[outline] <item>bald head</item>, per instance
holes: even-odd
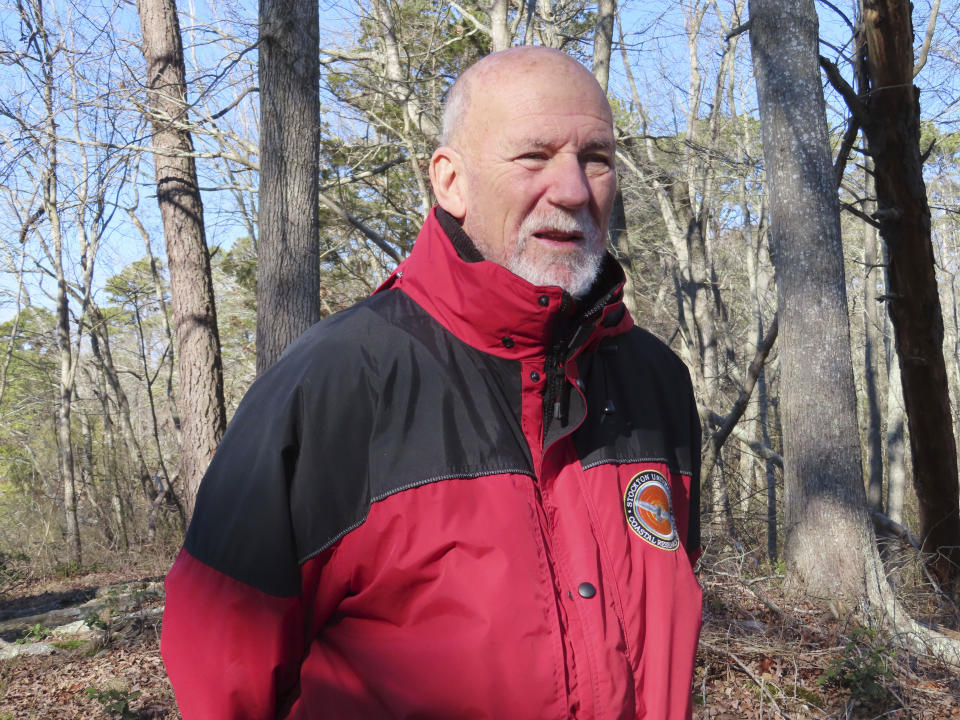
[[[540,47],[519,47],[489,55],[465,71],[450,92],[443,120],[443,141],[431,157],[430,176],[439,205],[458,220],[485,259],[501,265],[536,286],[560,286],[576,297],[590,288],[604,254],[607,225],[616,188],[615,149],[611,110],[604,93],[590,72],[572,58],[556,50]]]
[[[605,94],[591,73],[577,61],[561,51],[541,46],[520,46],[487,55],[463,72],[448,92],[442,115],[441,145],[452,145],[457,143],[469,123],[470,113],[476,103],[482,104],[496,91],[519,81],[528,82],[536,78],[545,83],[568,80],[572,75],[595,91],[593,95],[610,111]]]

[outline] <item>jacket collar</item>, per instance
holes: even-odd
[[[590,293],[579,302],[556,286],[535,286],[499,265],[483,260],[469,238],[448,214],[441,222],[436,206],[430,212],[417,238],[412,251],[376,292],[392,288],[401,289],[447,329],[469,345],[497,356],[520,360],[542,357],[550,345],[565,341],[574,351],[607,335],[625,332],[634,324],[621,299],[625,277],[618,263],[608,254],[604,259],[598,279]]]

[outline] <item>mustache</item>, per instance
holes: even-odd
[[[566,233],[579,233],[588,241],[595,241],[601,232],[586,208],[582,208],[574,212],[569,212],[558,209],[537,211],[524,219],[519,230],[520,240],[524,241],[534,233],[548,230]]]

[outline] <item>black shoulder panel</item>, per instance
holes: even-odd
[[[609,463],[664,462],[676,472],[691,475],[691,518],[688,548],[699,547],[699,496],[701,429],[687,368],[669,348],[647,331],[636,327],[625,334],[604,340],[595,352],[585,353],[578,361],[588,409],[586,420],[574,433],[573,440],[584,468]]]
[[[201,486],[185,545],[192,555],[222,572],[273,595],[290,597],[299,593],[299,564],[327,548],[366,519],[371,504],[401,490],[435,481],[508,472],[533,474],[529,451],[520,426],[520,376],[518,363],[481,353],[455,338],[401,291],[391,290],[374,296],[315,325],[288,348],[279,362],[255,382],[238,408]]]

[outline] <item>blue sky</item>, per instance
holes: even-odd
[[[654,121],[665,133],[682,126],[689,72],[682,6],[676,2],[628,0],[622,4],[623,29],[637,79]],[[180,0],[181,22],[187,50],[188,75],[210,88],[201,99],[194,85],[190,93],[199,114],[210,113],[228,105],[237,96],[228,73],[254,72],[256,53],[224,55],[225,31],[231,30],[252,41],[256,32],[256,5],[255,1]],[[67,38],[76,33],[78,46],[89,41],[94,47],[77,61],[86,82],[84,92],[95,98],[98,88],[119,82],[123,61],[135,69],[143,62],[137,46],[139,30],[135,9],[129,2],[116,6],[104,0],[95,0],[74,6],[64,0],[48,0],[44,6],[59,19],[58,33]],[[938,39],[945,41],[919,79],[925,118],[935,116],[949,129],[956,129],[958,88],[950,47],[956,46],[956,1],[942,7]],[[97,262],[97,284],[144,254],[141,237],[122,212],[118,212],[106,235]],[[229,246],[235,238],[248,232],[236,215],[233,191],[212,189],[203,193],[209,244]],[[348,44],[356,26],[357,3],[321,1],[321,45]],[[162,229],[156,209],[151,166],[147,160],[136,180],[142,220],[151,236],[154,253],[163,257]],[[817,6],[821,24],[822,52],[833,59],[848,45],[850,30],[835,10],[821,1]],[[712,8],[706,15],[701,51],[705,81],[709,87],[718,59],[719,23]],[[23,48],[26,44],[25,28],[16,16],[14,0],[0,0],[0,35],[6,48]],[[37,182],[36,172],[7,145],[0,166],[6,170],[5,184],[28,189]],[[16,65],[0,65],[0,81],[7,104],[30,97],[32,91],[27,77]],[[219,122],[221,127],[244,125],[248,137],[255,137],[257,119],[252,94]],[[611,76],[611,93],[628,96],[620,55],[615,52]],[[144,129],[131,124],[120,129],[122,142],[149,147]],[[220,174],[213,159],[198,160],[202,187],[212,186]],[[739,74],[749,83],[749,43],[746,35],[740,37],[738,52]],[[8,205],[0,205],[0,229],[8,239],[19,225]],[[923,35],[929,11],[929,0],[918,0],[914,12],[917,33]],[[98,70],[99,79],[89,75],[110,49],[116,50],[112,66]],[[31,289],[32,301],[44,304],[40,288],[52,288],[48,278]],[[745,93],[741,111],[754,112],[756,98],[752,91]],[[831,124],[842,123],[842,107],[828,96],[833,108]],[[199,150],[213,150],[211,139],[198,135],[194,138]],[[13,309],[9,302],[0,301],[0,321],[9,317]],[[122,206],[132,205],[132,191],[128,187],[118,197]],[[79,148],[64,147],[62,160],[78,157]],[[78,251],[75,231],[66,239],[74,258]],[[12,289],[11,276],[0,272],[0,288]],[[852,17],[853,5],[849,2],[837,5],[839,10]],[[196,66],[209,66],[215,57],[214,70],[199,74]],[[36,99],[28,105],[38,117],[42,110]],[[724,15],[729,15],[730,2],[720,4]],[[93,135],[81,128],[81,137]],[[0,124],[9,133],[11,124]]]

